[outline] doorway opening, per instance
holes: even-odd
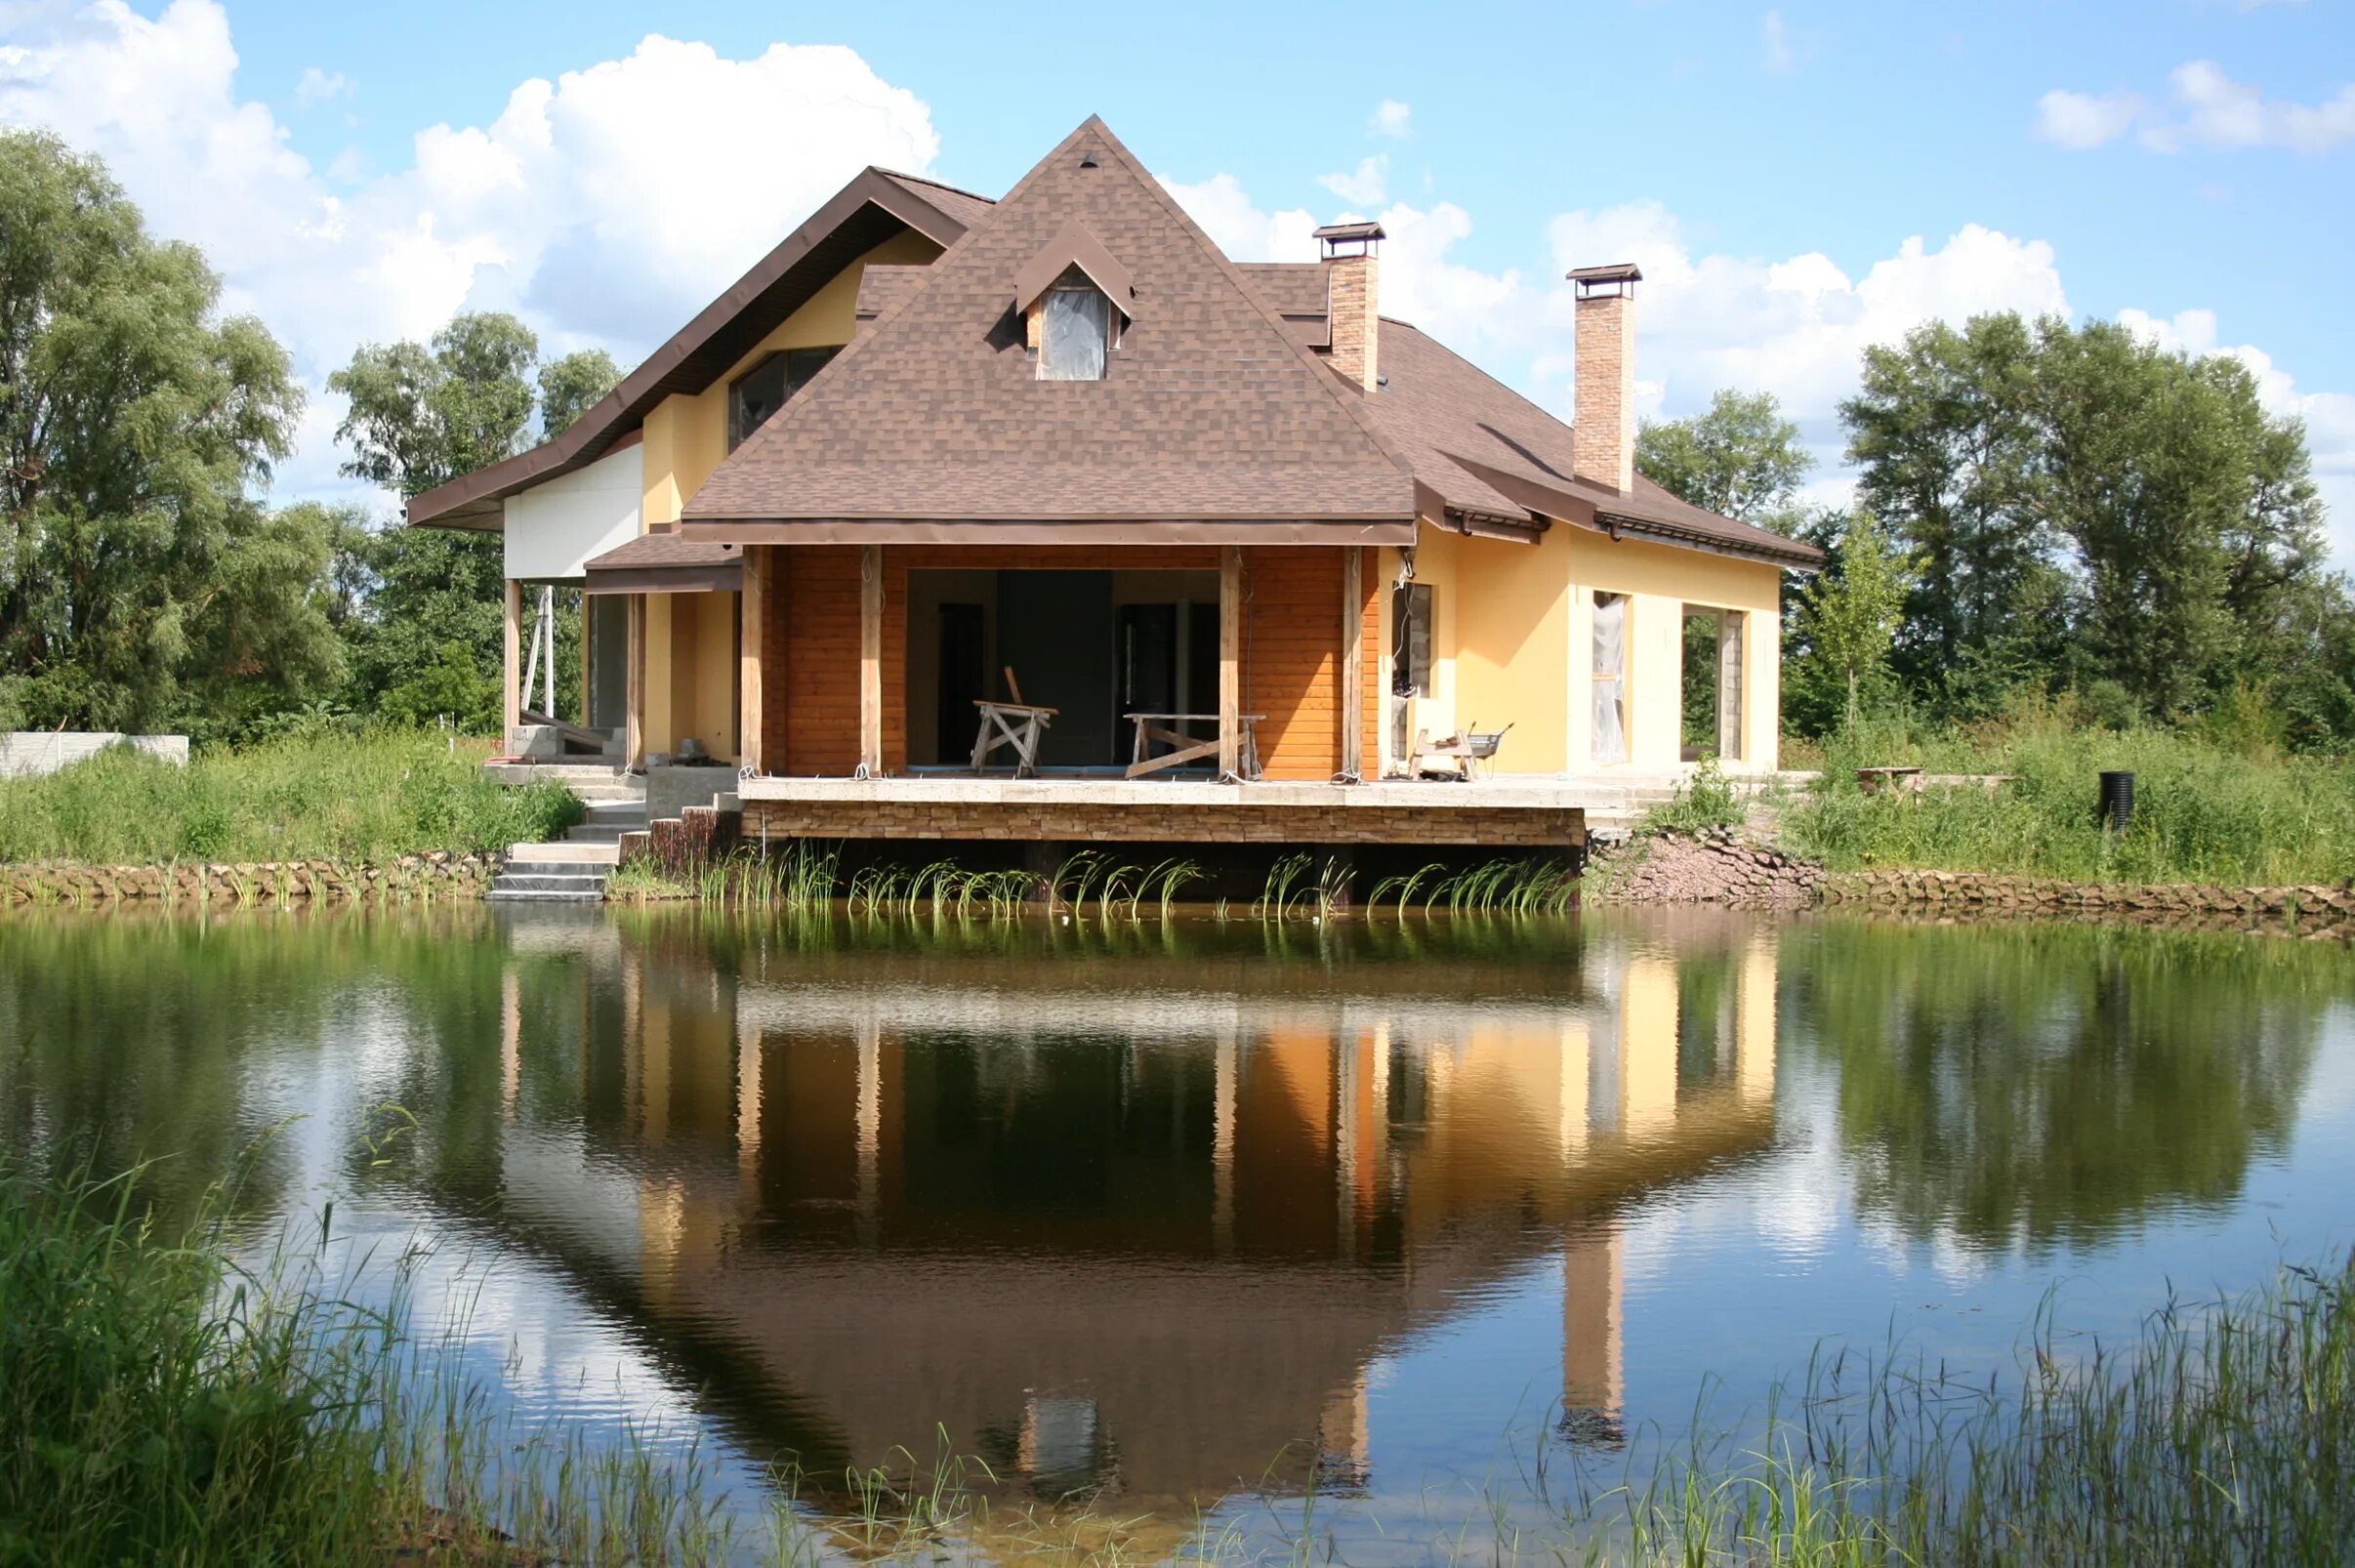
[[[1683,646],[1680,682],[1681,710],[1680,759],[1690,763],[1713,757],[1721,762],[1741,761],[1744,753],[1743,649],[1745,614],[1739,611],[1688,604],[1683,608]]]
[[[1005,673],[1011,669],[1023,702],[1057,710],[1041,738],[1038,766],[1063,772],[1124,772],[1134,754],[1133,713],[1208,716],[1175,726],[1215,740],[1219,690],[1219,574],[1214,570],[915,570],[909,572],[905,696],[910,770],[968,768],[979,722],[976,700],[1012,701]]]

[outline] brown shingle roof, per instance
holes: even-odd
[[[586,562],[586,593],[604,593],[726,590],[739,587],[742,551],[728,544],[686,539],[673,530],[645,533]]]
[[[993,204],[982,197],[915,177],[870,168],[857,176],[711,305],[626,376],[620,386],[551,441],[411,498],[406,510],[409,523],[495,530],[503,524],[503,498],[592,463],[640,427],[646,413],[673,392],[701,392],[782,320],[859,256],[910,227],[947,248],[986,216]]]
[[[1340,519],[1376,527],[1368,542],[1411,540],[1414,482],[1362,403],[1285,332],[1276,315],[1099,120],[1090,119],[1040,164],[904,298],[721,465],[686,507],[689,529],[754,522],[939,519],[963,522],[1132,519],[1146,528],[1186,519]],[[1083,223],[1133,274],[1137,309],[1102,382],[1041,382],[1010,304],[1015,274],[1070,222]]]
[[[1821,551],[1778,533],[1715,515],[1682,501],[1641,475],[1625,494],[1573,474],[1572,428],[1408,323],[1383,318],[1380,329],[1384,385],[1368,404],[1396,446],[1406,454],[1417,478],[1452,510],[1504,519],[1569,516],[1589,508],[1603,526],[1620,525],[1678,543],[1696,544],[1807,568],[1822,564]]]

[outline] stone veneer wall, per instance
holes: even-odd
[[[1195,843],[1285,845],[1393,844],[1403,846],[1475,846],[1501,849],[1572,848],[1585,843],[1584,814],[1575,808],[1263,805],[944,803],[934,802],[788,802],[753,800],[744,802],[741,835],[749,843],[797,839]]]
[[[323,860],[259,863],[105,866],[52,862],[0,866],[0,905],[65,904],[145,900],[234,904],[387,897],[476,898],[488,889],[498,867],[496,855],[434,853],[401,858],[387,865],[344,864]]]
[[[2145,920],[2219,921],[2239,925],[2295,922],[2301,929],[2355,936],[2355,887],[2321,886],[2282,887],[2092,884],[1990,873],[1896,870],[1826,875],[1818,894],[1824,905],[1935,911],[1954,915],[2066,914]]]

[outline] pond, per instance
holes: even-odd
[[[1341,1556],[1407,1559],[1496,1507],[1543,1511],[1523,1472],[1546,1444],[1609,1470],[1703,1419],[1737,1428],[1826,1345],[1909,1353],[1964,1375],[2008,1367],[2041,1309],[2083,1337],[2126,1338],[2168,1297],[2256,1285],[2283,1260],[2322,1261],[2355,1238],[2355,966],[2335,944],[2128,929],[1917,926],[1688,911],[1587,915],[1572,922],[810,922],[656,910],[508,915],[476,908],[175,918],[27,917],[0,924],[0,1144],[101,1164],[168,1154],[161,1180],[189,1192],[263,1139],[240,1197],[258,1222],[332,1210],[344,1246],[411,1261],[420,1325],[452,1336],[515,1410],[697,1440],[736,1498],[783,1459],[818,1477],[940,1445],[984,1459],[1009,1493],[1099,1500],[1172,1546],[1208,1519],[1258,1532],[1305,1496]]]

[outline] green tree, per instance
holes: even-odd
[[[1793,655],[1786,660],[1788,707],[1797,728],[1819,733],[1840,723],[1853,725],[1865,708],[1885,699],[1894,683],[1890,656],[1906,600],[1918,571],[1913,557],[1868,513],[1858,509],[1844,516],[1836,538],[1827,544],[1827,564],[1802,591],[1794,619]]]
[[[1708,411],[1680,420],[1644,423],[1637,436],[1635,467],[1649,478],[1689,503],[1732,518],[1794,534],[1800,516],[1796,496],[1814,465],[1800,442],[1797,426],[1784,418],[1771,392],[1744,393],[1728,389],[1715,392]]]
[[[1974,318],[1961,332],[1941,322],[1918,327],[1902,344],[1866,350],[1860,392],[1840,406],[1850,436],[1848,458],[1860,466],[1859,500],[1920,555],[1920,573],[1898,641],[1897,668],[1933,708],[1951,712],[1986,711],[2020,682],[2046,679],[2061,657],[2061,608],[2067,583],[2044,503],[2044,442],[2036,393],[2037,342],[2026,321],[2009,314]]]
[[[186,727],[201,732],[299,701],[335,678],[338,652],[316,594],[327,548],[306,514],[269,514],[258,499],[274,464],[286,455],[301,402],[283,351],[252,317],[216,318],[220,283],[195,248],[156,242],[103,167],[44,133],[0,132],[0,705],[11,722],[110,728]]]
[[[567,354],[542,367],[538,374],[543,439],[552,439],[573,425],[581,415],[619,386],[622,372],[604,350],[587,350]]]

